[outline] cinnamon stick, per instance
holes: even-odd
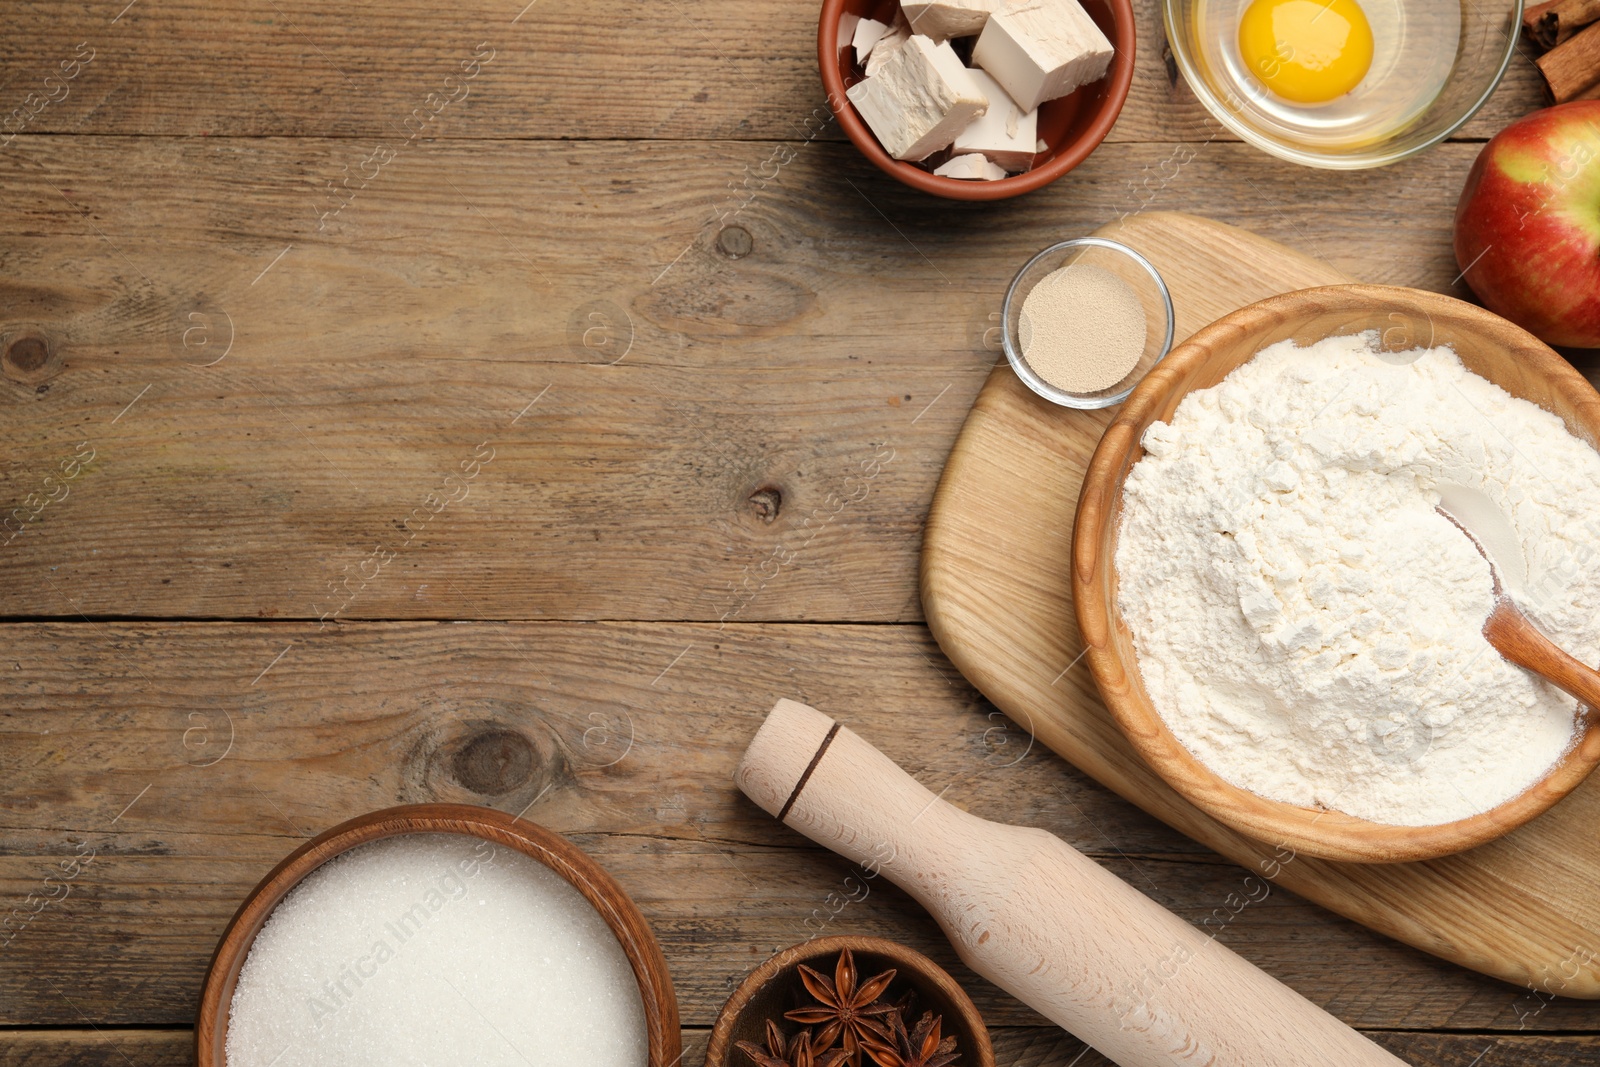
[[[1528,35],[1538,44],[1548,49],[1557,46],[1575,35],[1580,29],[1600,19],[1600,0],[1557,0],[1533,20]],[[1524,26],[1529,25],[1525,17]]]
[[[1577,98],[1600,81],[1600,23],[1592,24],[1538,58],[1535,62],[1545,79],[1554,103],[1564,103]]]
[[[1530,5],[1524,8],[1522,23],[1524,31],[1531,37],[1534,31],[1535,26],[1541,17],[1560,2],[1560,0],[1544,0],[1539,3]]]

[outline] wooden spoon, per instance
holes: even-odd
[[[1483,628],[1484,637],[1504,658],[1541,676],[1591,709],[1600,708],[1600,674],[1561,649],[1526,617],[1509,597],[1499,596]]]
[[[1600,709],[1600,674],[1557,646],[1518,608],[1513,594],[1522,588],[1527,568],[1518,541],[1505,515],[1482,492],[1462,485],[1440,485],[1441,502],[1436,510],[1467,536],[1490,565],[1495,602],[1482,630],[1485,639],[1506,659],[1541,676],[1591,709]],[[1510,582],[1502,582],[1503,572]]]

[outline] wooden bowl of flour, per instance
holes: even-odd
[[[1288,338],[1303,346],[1331,336],[1378,330],[1384,348],[1393,351],[1449,345],[1469,370],[1559,417],[1573,434],[1593,446],[1600,440],[1600,394],[1561,357],[1526,331],[1476,306],[1425,291],[1366,285],[1343,285],[1291,292],[1242,308],[1202,329],[1176,349],[1135,388],[1094,452],[1080,495],[1072,551],[1073,598],[1091,672],[1116,723],[1145,762],[1175,790],[1207,814],[1250,837],[1306,855],[1353,862],[1414,861],[1451,854],[1491,841],[1541,814],[1577,786],[1600,761],[1600,716],[1586,715],[1575,743],[1541,780],[1520,795],[1476,816],[1430,826],[1397,826],[1265,798],[1222,779],[1191,754],[1166,725],[1147,692],[1138,665],[1132,633],[1118,612],[1118,580],[1114,564],[1125,478],[1143,452],[1139,442],[1152,422],[1169,420],[1188,392],[1212,387],[1268,345]]]

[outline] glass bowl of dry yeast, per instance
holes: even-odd
[[[1003,306],[1004,350],[1012,368],[1032,391],[1058,405],[1082,409],[1105,408],[1121,402],[1172,347],[1174,326],[1173,306],[1168,288],[1153,264],[1127,245],[1103,238],[1083,237],[1056,243],[1033,256],[1010,283]]]

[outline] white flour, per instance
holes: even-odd
[[[1600,658],[1600,453],[1569,434],[1558,418],[1467,371],[1448,347],[1390,355],[1369,335],[1330,338],[1308,347],[1274,344],[1215,387],[1187,395],[1169,424],[1153,423],[1143,438],[1146,454],[1128,475],[1116,558],[1120,611],[1133,633],[1146,689],[1171,730],[1196,757],[1228,781],[1264,796],[1392,824],[1428,825],[1465,818],[1514,797],[1543,776],[1574,738],[1575,702],[1536,676],[1503,660],[1480,634],[1493,601],[1490,568],[1467,537],[1434,510],[1442,481],[1477,487],[1506,512],[1529,563],[1523,609],[1567,650],[1591,665]]]

